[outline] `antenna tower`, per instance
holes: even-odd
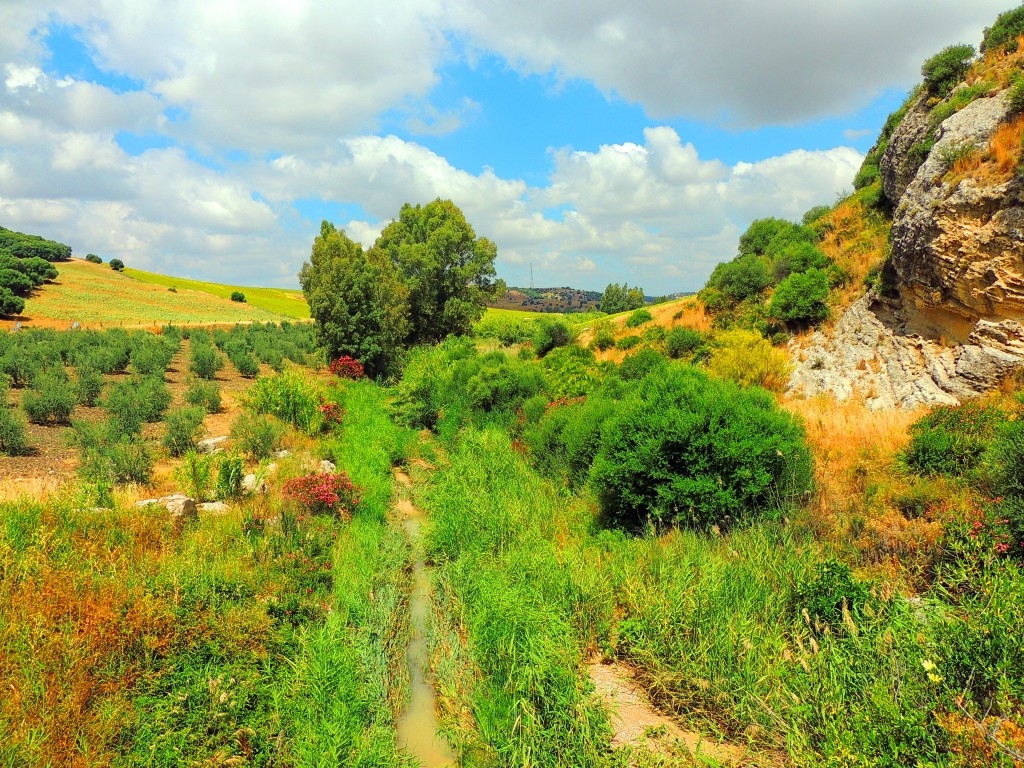
[[[532,263],[530,263],[530,288],[531,290],[535,289]]]

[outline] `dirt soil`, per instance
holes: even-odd
[[[766,768],[782,765],[773,757],[754,753],[746,746],[715,742],[695,732],[685,730],[669,717],[656,709],[636,681],[631,669],[627,665],[594,660],[588,666],[588,671],[597,692],[610,712],[610,723],[614,731],[612,743],[615,748],[628,747],[664,755],[689,754],[699,765],[710,759],[716,765]]]

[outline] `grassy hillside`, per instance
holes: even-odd
[[[143,282],[112,270],[107,266],[75,260],[61,263],[57,280],[43,286],[28,299],[23,316],[0,322],[0,327],[10,327],[17,320],[28,326],[62,328],[76,321],[85,327],[142,326],[155,324],[226,323],[253,321],[277,321],[291,317],[249,304],[236,303],[208,292],[189,290],[182,286],[173,292],[152,282]]]
[[[180,291],[185,290],[205,293],[229,300],[233,292],[240,291],[245,295],[247,303],[275,314],[293,318],[302,319],[310,317],[309,308],[301,291],[293,289],[265,288],[225,285],[157,274],[134,269],[126,268],[123,273],[140,281],[170,288],[173,287]]]

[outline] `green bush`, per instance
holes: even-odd
[[[205,410],[199,407],[191,406],[170,411],[167,415],[165,421],[165,434],[162,443],[172,457],[177,457],[196,449],[198,441],[205,432],[204,420]]]
[[[973,46],[966,44],[950,45],[933,56],[922,65],[921,73],[924,78],[925,87],[932,96],[944,97],[962,80],[970,66],[975,55],[975,50]]]
[[[567,324],[560,320],[546,318],[536,322],[533,339],[534,347],[538,356],[542,357],[555,348],[568,345],[572,340],[572,334]]]
[[[1024,112],[1024,75],[1018,74],[1012,81],[1007,96],[1008,107],[1013,114]]]
[[[161,378],[154,376],[133,377],[129,380],[116,383],[109,390],[104,404],[121,433],[130,435],[139,433],[143,424],[160,421],[171,401],[171,394],[166,384]]]
[[[996,427],[1007,416],[1002,409],[976,401],[971,401],[958,406],[943,406],[936,408],[910,427],[911,441],[902,454],[902,460],[911,469],[920,475],[937,475],[958,476],[968,473],[977,467],[995,433]],[[1012,429],[1006,433],[1008,441],[993,446],[993,461],[997,467],[1001,465],[1000,452],[1005,449],[1012,452],[1013,434]],[[1008,422],[1012,426],[1018,422]]]
[[[604,351],[614,346],[615,340],[613,332],[610,326],[606,323],[602,323],[596,327],[594,339],[592,345],[599,350]]]
[[[759,389],[743,389],[729,382],[716,382],[694,368],[667,367],[647,377],[602,428],[600,450],[594,462],[591,476],[600,495],[603,512],[614,522],[632,529],[650,522],[706,528],[715,525],[725,527],[745,518],[753,518],[779,510],[810,488],[811,462],[802,427],[793,416],[779,409],[772,395]]]
[[[770,277],[766,265],[758,255],[750,253],[739,256],[731,262],[721,263],[716,267],[708,281],[707,287],[716,289],[734,304],[749,298],[760,295],[770,284]]]
[[[630,335],[618,339],[615,344],[616,348],[624,350],[632,349],[642,342],[642,338],[637,335]]]
[[[1014,9],[1000,14],[992,26],[984,30],[983,39],[980,48],[982,53],[1002,47],[1011,52],[1017,51],[1019,37],[1024,33],[1024,5]]]
[[[198,337],[193,337],[190,356],[190,372],[200,378],[210,380],[214,379],[217,372],[224,366],[223,358],[212,345],[198,342]]]
[[[236,498],[242,494],[242,482],[244,475],[244,464],[241,456],[226,453],[221,455],[217,465],[217,470],[215,490],[215,494],[218,499],[224,500]]]
[[[669,357],[675,359],[692,354],[699,348],[704,341],[703,334],[693,329],[684,327],[676,327],[671,330],[666,338],[666,350]]]
[[[10,269],[0,269],[0,287],[6,288],[17,296],[27,297],[34,287],[33,281],[26,275],[18,271]]]
[[[858,619],[863,616],[863,610],[870,598],[869,586],[855,578],[849,566],[835,559],[829,559],[819,564],[807,580],[797,585],[793,597],[793,607],[795,615],[802,616],[805,610],[812,628],[829,627],[833,632],[844,628],[844,607],[850,619]]]
[[[25,420],[16,410],[7,406],[5,397],[4,402],[0,404],[0,453],[10,456],[21,455],[28,452],[27,427]],[[6,391],[0,387],[0,389],[6,397]]]
[[[190,405],[203,408],[208,413],[216,413],[220,411],[222,403],[220,389],[216,382],[199,379],[191,379],[184,394],[185,401]]]
[[[517,409],[523,401],[539,393],[543,387],[543,377],[537,365],[506,357],[501,353],[497,353],[501,359],[493,358],[468,380],[465,387],[471,406],[486,412],[498,410],[508,411]]]
[[[237,291],[233,291],[230,297],[231,301],[241,303],[246,303],[246,298],[243,292]]]
[[[102,264],[103,260],[99,256],[90,253],[85,256],[85,260],[90,263],[97,264]]]
[[[553,397],[575,397],[587,394],[600,382],[602,375],[591,350],[575,345],[569,345],[552,351],[544,359],[542,364],[550,393]]]
[[[51,421],[62,424],[68,424],[77,401],[76,394],[63,368],[45,370],[35,377],[32,388],[23,393],[22,406],[30,421],[37,424],[45,424]]]
[[[246,351],[234,355],[230,357],[232,363],[238,371],[241,376],[245,378],[256,378],[259,374],[260,369],[258,360]]]
[[[125,265],[122,260],[118,258],[110,259],[109,265],[112,270],[117,271],[124,271]]]
[[[13,316],[20,315],[24,309],[25,302],[22,298],[17,296],[8,288],[4,287],[0,287],[0,316]]]
[[[639,381],[643,379],[653,371],[660,370],[667,366],[666,358],[653,349],[644,349],[625,357],[618,369],[619,376],[623,379],[629,381]]]
[[[75,371],[76,375],[75,391],[80,404],[89,407],[95,406],[101,396],[104,383],[102,375],[98,369],[87,364],[78,366]]]
[[[246,406],[256,413],[273,415],[309,435],[316,435],[322,430],[324,423],[319,407],[323,400],[320,390],[309,380],[300,374],[289,371],[281,374],[260,379],[247,391],[243,399]]]
[[[231,428],[230,434],[236,446],[245,454],[256,460],[268,458],[280,449],[281,443],[285,430],[284,424],[267,416],[243,413],[236,419]]]
[[[176,349],[158,337],[144,337],[137,340],[129,352],[130,364],[136,373],[147,376],[163,373],[168,367]]]
[[[524,438],[530,448],[533,459],[540,470],[549,476],[563,478],[575,489],[587,482],[593,461],[600,447],[602,424],[616,412],[616,401],[602,396],[592,396],[583,401],[575,401],[549,406],[544,409],[542,417],[525,430]]]
[[[829,316],[828,300],[829,292],[829,282],[827,274],[819,269],[813,267],[804,272],[793,273],[780,282],[773,293],[769,307],[769,312],[772,317],[787,323],[800,326],[818,324]]]
[[[187,495],[199,502],[209,499],[213,481],[212,469],[213,461],[213,456],[197,453],[194,449],[183,453],[183,460],[180,465],[173,470],[174,476]]]
[[[650,312],[646,309],[641,308],[636,310],[630,314],[625,323],[626,327],[631,328],[635,328],[652,321],[653,317]]]
[[[713,376],[734,381],[746,386],[759,386],[780,392],[785,386],[791,373],[791,363],[785,351],[776,349],[756,331],[738,329],[716,332],[706,364],[707,369]]]

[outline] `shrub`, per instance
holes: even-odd
[[[503,353],[497,353],[501,358],[487,359],[480,369],[467,380],[465,388],[470,403],[473,407],[486,412],[497,410],[515,410],[525,400],[537,394],[543,388],[543,377],[536,365],[505,357]]]
[[[870,592],[867,584],[856,579],[849,566],[833,558],[818,564],[812,576],[797,586],[793,596],[794,613],[800,616],[806,611],[812,628],[828,627],[833,631],[840,630],[845,624],[844,610],[851,619],[862,617],[864,608],[870,597]]]
[[[123,434],[138,434],[141,430],[142,424],[159,421],[171,402],[171,395],[164,381],[156,376],[134,377],[130,380],[114,384],[108,392],[105,405],[111,414],[112,420]]]
[[[615,342],[613,331],[607,323],[602,323],[596,327],[594,339],[592,345],[599,350],[604,351],[614,346]]]
[[[155,340],[139,340],[131,349],[129,354],[130,364],[136,373],[147,376],[157,374],[162,374],[167,368],[174,354],[174,350],[168,345],[161,341]]]
[[[348,521],[360,503],[361,489],[354,485],[344,472],[338,473],[316,473],[293,479],[286,482],[283,489],[283,497],[296,503],[311,514],[332,515]]]
[[[18,271],[10,269],[0,269],[0,286],[8,289],[17,296],[25,297],[29,295],[34,286],[33,281],[26,275]]]
[[[572,339],[572,334],[567,324],[560,320],[546,318],[536,322],[533,341],[537,356],[542,357],[555,348],[568,345]]]
[[[714,338],[714,345],[707,362],[707,370],[717,378],[728,379],[747,386],[756,385],[775,390],[781,390],[785,385],[791,372],[791,365],[785,352],[772,347],[771,343],[756,332],[739,329],[718,332]]]
[[[191,379],[184,394],[185,401],[190,405],[202,408],[208,413],[218,413],[221,408],[221,395],[219,386],[215,382],[199,379]]]
[[[350,356],[342,356],[331,362],[329,368],[330,372],[336,376],[343,379],[354,380],[363,377],[364,373],[364,369],[361,363]]]
[[[237,291],[233,291],[230,296],[231,301],[241,303],[246,303],[246,298],[243,292]]]
[[[95,406],[102,393],[104,381],[101,372],[90,365],[80,365],[76,370],[76,393],[80,404],[90,407]]]
[[[813,267],[803,272],[792,273],[778,284],[772,296],[769,309],[771,317],[795,325],[811,325],[819,323],[828,317],[829,311],[828,303],[829,287],[828,275],[821,270]]]
[[[221,500],[236,498],[242,494],[242,482],[244,475],[244,465],[241,456],[226,453],[221,455],[218,462],[215,491],[216,497]]]
[[[613,522],[632,528],[651,522],[707,528],[713,525],[724,526],[775,511],[810,488],[811,462],[802,427],[794,417],[778,408],[773,396],[761,390],[740,388],[729,382],[716,382],[694,368],[667,367],[648,376],[602,427],[600,449],[592,467],[592,478],[599,493],[603,511]]]
[[[708,281],[708,287],[717,289],[734,304],[758,295],[770,284],[770,277],[766,266],[759,256],[751,253],[738,257],[732,261],[720,264],[716,267]]]
[[[213,457],[209,455],[196,453],[193,449],[184,454],[182,463],[173,469],[173,475],[187,495],[198,501],[202,501],[209,498],[213,482],[212,468]]]
[[[259,363],[257,359],[247,351],[232,354],[230,357],[232,363],[243,378],[256,378],[259,374]]]
[[[177,457],[196,449],[198,441],[205,432],[204,420],[205,412],[202,408],[193,406],[177,409],[168,413],[165,422],[165,434],[163,440],[163,444],[171,456]]]
[[[616,348],[624,350],[631,349],[642,342],[642,338],[637,335],[630,335],[618,339],[615,344]]]
[[[1019,37],[1024,34],[1024,5],[1015,9],[1000,14],[992,26],[984,30],[983,39],[980,49],[984,53],[1002,47],[1011,52],[1016,51]]]
[[[198,342],[194,336],[191,347],[190,360],[190,372],[200,378],[210,380],[214,379],[217,373],[223,366],[223,358],[212,345]]]
[[[94,254],[90,253],[85,256],[85,260],[90,263],[97,264],[102,264],[103,262],[102,258]]]
[[[677,327],[670,331],[666,339],[666,350],[669,357],[676,359],[694,353],[701,345],[704,339],[703,335],[696,330],[684,327]]]
[[[62,424],[69,424],[72,413],[77,402],[76,394],[65,372],[61,369],[49,369],[36,376],[32,388],[23,393],[22,406],[29,420],[37,424],[45,424],[51,421]]]
[[[652,314],[646,309],[641,308],[634,311],[627,319],[625,323],[626,327],[631,328],[635,328],[653,320]]]
[[[1015,114],[1024,112],[1024,75],[1019,74],[1012,79],[1007,95],[1007,102],[1011,113]]]
[[[923,475],[936,475],[959,476],[971,471],[978,465],[1001,420],[1007,415],[999,408],[972,400],[959,406],[942,406],[933,410],[910,427],[911,441],[902,454],[902,461],[914,471]],[[1012,437],[1009,442],[994,447],[993,460],[996,465],[1000,465],[1000,449],[1012,446]]]
[[[27,453],[29,448],[26,435],[27,427],[25,420],[15,409],[7,407],[6,400],[6,389],[0,388],[4,396],[4,402],[0,404],[0,453],[10,456],[21,455]]]
[[[966,44],[950,45],[933,56],[922,65],[921,73],[924,78],[925,87],[932,96],[945,97],[959,81],[966,75],[975,54],[973,46]]]
[[[118,258],[110,259],[109,265],[112,270],[117,271],[124,271],[125,265],[122,260]]]
[[[664,368],[667,364],[666,358],[653,349],[644,349],[626,357],[620,365],[618,371],[622,379],[629,381],[640,381],[653,371]]]
[[[148,484],[152,476],[153,460],[152,452],[144,441],[136,437],[119,441],[110,446],[107,452],[110,462],[113,481],[117,483],[127,483]]]
[[[233,423],[230,434],[237,447],[244,453],[256,460],[268,458],[280,448],[285,429],[281,423],[266,416],[243,413]]]
[[[549,389],[552,394],[559,397],[573,397],[586,394],[601,381],[601,373],[597,365],[592,351],[578,346],[571,345],[554,350],[544,358],[543,365]]]
[[[273,415],[309,435],[319,434],[323,426],[323,419],[318,407],[323,399],[318,388],[301,375],[293,372],[287,372],[274,376],[260,379],[248,390],[243,399],[246,406],[257,413]]]
[[[4,287],[0,287],[0,316],[13,316],[20,315],[24,309],[25,302],[22,298],[17,296],[8,288]]]

